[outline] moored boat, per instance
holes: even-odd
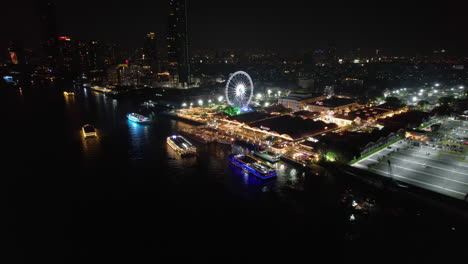
[[[239,154],[230,154],[228,157],[231,162],[236,166],[249,173],[261,179],[267,179],[278,176],[274,168],[259,160],[259,159],[249,155]]]
[[[260,152],[255,152],[254,155],[263,159],[267,161],[272,163],[276,163],[276,162],[280,161],[280,155],[278,155],[270,151],[258,151]]]
[[[167,142],[168,144],[173,150],[182,155],[196,154],[196,148],[192,145],[193,144],[183,137],[179,135],[172,135],[174,136],[167,137]]]

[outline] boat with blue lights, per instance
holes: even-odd
[[[178,135],[172,135],[174,136],[167,137],[167,143],[173,150],[181,155],[187,155],[196,154],[196,149],[192,144],[191,142],[190,142],[182,136]]]
[[[230,154],[228,157],[231,162],[236,166],[249,173],[261,179],[267,179],[278,176],[274,168],[268,165],[257,158],[250,155],[238,154]]]
[[[128,121],[129,120],[136,123],[142,124],[151,122],[150,118],[136,113],[131,113],[127,114]]]

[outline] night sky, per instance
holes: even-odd
[[[468,23],[466,12],[468,6],[461,1],[419,1],[417,5],[412,1],[375,1],[371,4],[367,2],[351,1],[342,2],[324,1],[299,1],[295,0],[279,1],[238,0],[234,1],[188,0],[189,32],[192,48],[270,48],[290,51],[308,48],[326,48],[329,42],[334,42],[339,51],[344,49],[361,47],[365,54],[378,48],[388,55],[415,55],[416,52],[425,53],[435,48],[444,48],[451,54],[466,55],[468,47],[467,27]],[[115,42],[127,47],[142,47],[144,34],[150,31],[164,34],[167,17],[167,0],[144,1],[140,0],[124,1],[104,1],[90,0],[72,1],[56,0],[59,34],[69,36],[73,39],[91,40],[95,39]],[[10,1],[2,3],[0,21],[3,33],[0,42],[0,48],[5,51],[7,40],[23,39],[26,47],[36,48],[39,44],[39,20],[35,9],[34,0]]]

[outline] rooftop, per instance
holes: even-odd
[[[333,98],[322,100],[320,106],[327,107],[332,107],[330,108],[342,106],[350,104],[355,103],[355,100],[353,99],[337,97],[333,97]],[[319,105],[318,103],[317,105]]]
[[[334,117],[349,120],[353,120],[357,118],[358,117],[362,120],[366,120],[370,118],[390,111],[389,109],[386,109],[374,107],[367,107],[365,108],[353,111],[347,113],[335,114]]]
[[[310,119],[304,119],[300,117],[294,117],[290,115],[285,115],[253,122],[249,125],[252,127],[268,127],[270,132],[275,132],[281,135],[285,134],[289,136],[294,140],[302,138],[307,136],[311,136],[322,132],[330,129],[337,128],[337,125],[332,123],[326,123],[322,121],[314,121]]]

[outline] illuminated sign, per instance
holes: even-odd
[[[270,130],[270,128],[269,127],[261,126],[260,127],[260,128],[266,130]]]
[[[72,40],[68,37],[62,36],[57,38],[60,40],[70,41]]]
[[[15,52],[8,52],[10,53],[10,57],[13,64],[18,64],[18,62],[17,57]]]

